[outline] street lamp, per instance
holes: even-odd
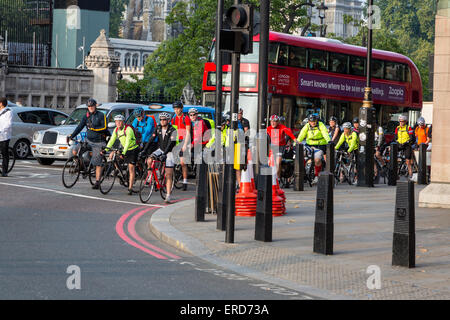
[[[325,11],[328,10],[328,7],[324,5],[326,4],[323,1],[318,7],[317,5],[317,9],[319,13],[320,14],[318,14],[321,21],[320,32],[320,37],[325,37],[326,33],[326,26],[324,26],[323,21],[325,18]]]
[[[308,2],[303,3],[299,5],[300,7],[304,6],[308,6],[310,7],[308,11],[308,22],[301,32],[301,36],[304,36],[307,30],[310,28],[311,24],[311,20],[312,8],[315,7],[315,4],[312,3],[312,0],[308,0]]]

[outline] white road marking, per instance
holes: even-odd
[[[142,206],[155,207],[162,208],[166,206],[138,203],[132,202],[119,200],[102,198],[72,193],[55,190],[31,186],[20,185],[16,184],[6,183],[0,182],[0,185],[10,186],[14,187],[30,189],[42,191],[51,192],[63,195],[71,196],[89,199],[96,200],[100,200],[104,201],[120,203],[125,204],[130,204],[138,206]]]

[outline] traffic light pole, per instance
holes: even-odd
[[[234,132],[236,132],[238,128],[238,111],[240,80],[240,53],[232,53],[232,80],[231,103],[231,130],[229,130],[228,141],[228,148],[235,148]],[[226,177],[228,180],[228,198],[226,222],[226,243],[234,243],[235,212],[236,178],[234,167],[234,159],[228,159],[226,166],[230,166],[229,170],[230,174]],[[233,154],[234,156],[234,152],[227,152]]]

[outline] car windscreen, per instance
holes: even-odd
[[[148,116],[154,115],[152,116],[154,116],[157,123],[159,124],[159,114],[162,112],[160,111],[145,111],[145,115]],[[136,117],[135,118],[135,114],[132,114],[128,119],[126,122],[128,125],[132,125],[132,124]],[[172,112],[166,112],[169,113],[171,116],[172,117],[174,113]]]
[[[66,119],[65,125],[78,125],[83,117],[88,111],[88,109],[86,108],[81,108],[74,110],[67,120]],[[105,114],[107,114],[108,110],[97,108],[97,110]]]

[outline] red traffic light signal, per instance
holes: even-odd
[[[231,30],[235,32],[233,39],[234,48],[238,45],[241,40],[241,47],[237,50],[233,51],[235,52],[237,51],[243,54],[253,53],[253,8],[251,5],[241,4],[231,6],[226,13],[226,17],[230,25]],[[223,46],[229,46],[224,44]]]

